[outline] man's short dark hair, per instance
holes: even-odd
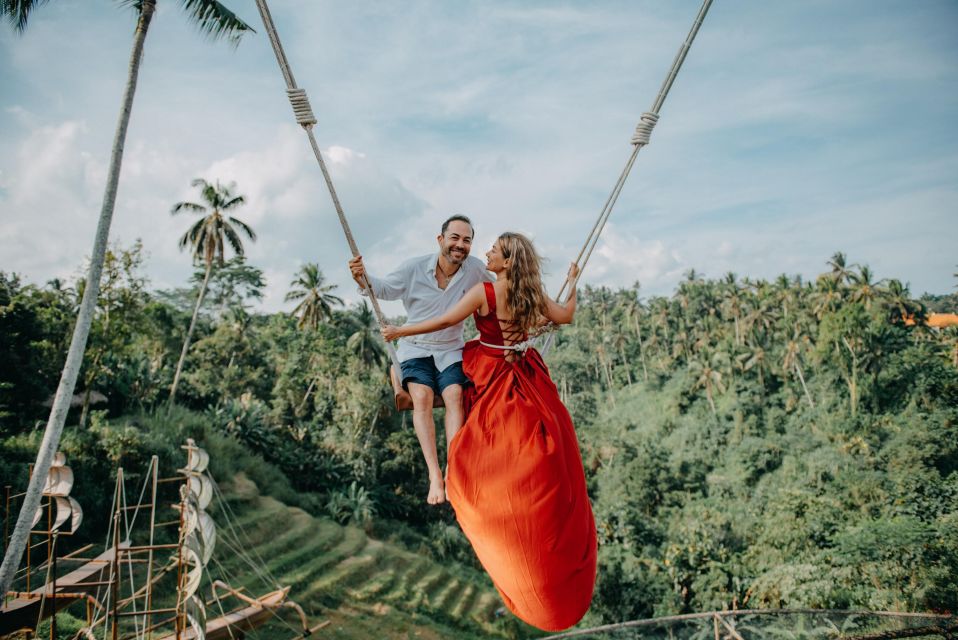
[[[444,237],[450,223],[454,221],[460,221],[464,222],[469,225],[471,230],[474,238],[475,230],[473,224],[467,216],[459,214],[455,214],[448,218],[442,225],[441,229],[441,233]]]

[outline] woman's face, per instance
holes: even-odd
[[[486,269],[494,273],[498,273],[506,269],[506,265],[505,267],[506,260],[503,256],[499,241],[497,240],[486,254],[487,260]]]

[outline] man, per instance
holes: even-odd
[[[364,275],[377,298],[385,300],[402,300],[409,322],[416,322],[440,315],[453,307],[476,283],[493,280],[480,259],[469,256],[474,235],[472,223],[465,215],[454,215],[445,221],[437,238],[439,252],[407,260],[396,270],[383,279],[366,274],[361,255],[348,262],[351,273],[365,295]],[[438,504],[446,501],[443,472],[439,465],[433,416],[434,394],[441,394],[445,405],[445,428],[447,447],[463,423],[462,388],[467,381],[462,369],[463,323],[443,330],[400,340],[397,354],[401,368],[400,378],[413,403],[413,423],[425,460],[429,475],[428,504]]]

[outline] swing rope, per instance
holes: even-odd
[[[579,267],[579,273],[569,290],[569,294],[584,270],[635,162],[640,150],[649,144],[652,131],[659,119],[659,113],[670,91],[680,69],[712,3],[712,0],[704,0],[701,7],[685,40],[676,55],[669,71],[650,110],[642,114],[631,140],[633,149],[622,171],[574,263]],[[557,326],[551,323],[541,329],[536,335],[549,334],[544,339],[540,351],[544,356],[552,345]],[[566,279],[556,297],[557,302],[564,303],[569,298],[562,299],[570,280]]]
[[[317,123],[305,90],[297,86],[284,50],[265,0],[256,0],[256,4],[262,19],[271,44],[287,86],[287,92],[297,123],[302,126],[308,137],[310,144],[323,175],[335,209],[353,257],[360,256],[359,251],[322,154],[313,133],[313,128]],[[380,327],[386,326],[386,320],[368,278],[364,276],[366,290]],[[386,346],[391,361],[396,371],[400,370],[398,358],[393,345],[387,342]]]

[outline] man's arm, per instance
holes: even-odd
[[[357,256],[348,262],[351,274],[359,286],[361,294],[366,295],[364,277],[369,283],[376,298],[384,300],[393,300],[400,299],[405,292],[408,285],[406,262],[384,278],[378,278],[367,273],[362,260],[362,256]]]

